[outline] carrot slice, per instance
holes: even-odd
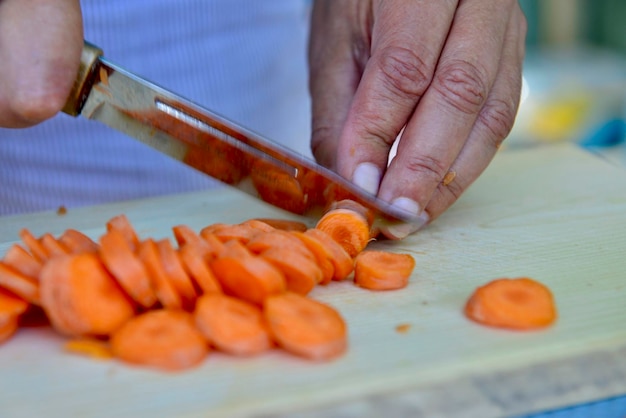
[[[29,306],[28,302],[16,295],[0,287],[0,324],[4,323],[23,314]]]
[[[149,274],[153,289],[159,301],[163,307],[171,309],[181,309],[183,305],[182,297],[168,278],[165,272],[159,256],[157,245],[153,240],[148,239],[141,242],[139,246],[138,253],[140,259],[144,264]]]
[[[4,319],[4,321],[0,321],[0,344],[4,343],[14,336],[19,327],[18,314],[13,316],[9,316]]]
[[[327,212],[317,223],[316,228],[325,232],[341,245],[346,251],[353,258],[365,248],[370,240],[370,225],[364,216],[350,209],[334,209]]]
[[[305,232],[305,234],[319,241],[329,250],[332,255],[331,261],[334,267],[333,280],[339,281],[347,278],[354,269],[353,259],[340,244],[333,239],[333,238],[323,231],[315,228],[311,228]]]
[[[333,256],[330,250],[318,239],[312,235],[297,231],[293,231],[292,234],[302,241],[309,250],[314,256],[317,263],[322,273],[322,277],[319,283],[323,285],[330,283],[335,273],[335,268],[332,261]],[[346,255],[349,260],[349,256],[346,253]]]
[[[136,251],[139,245],[139,239],[138,235],[129,220],[123,213],[112,218],[106,223],[106,227],[107,231],[114,229],[120,231],[124,235],[132,250]]]
[[[287,290],[303,295],[307,295],[315,286],[322,281],[322,271],[314,260],[304,255],[299,250],[290,250],[286,248],[273,247],[261,253],[260,256],[278,268],[285,275]]]
[[[69,254],[70,251],[56,239],[53,235],[49,233],[45,233],[38,239],[43,248],[46,253],[47,259],[59,255]]]
[[[264,314],[271,333],[275,341],[286,350],[297,355],[314,360],[326,360],[339,356],[347,349],[347,329],[345,321],[335,309],[327,305],[309,298],[291,292],[287,292],[267,298],[264,304]]]
[[[22,274],[33,279],[38,280],[38,279],[43,263],[21,246],[18,244],[13,244],[6,252],[2,260],[5,264]]]
[[[408,284],[409,278],[415,266],[415,260],[411,255],[372,250],[367,250],[358,254],[355,260],[355,269],[354,280],[357,285],[364,288],[372,290],[391,290],[403,288]]]
[[[96,255],[88,253],[55,257],[46,263],[41,274],[41,292],[42,306],[50,319],[53,326],[61,324],[57,329],[76,336],[91,335],[109,335],[135,314],[133,304],[109,273]]]
[[[262,232],[257,228],[248,224],[234,224],[232,225],[223,225],[222,227],[218,228],[213,231],[213,235],[223,242],[233,240],[237,240],[245,244],[256,235]]]
[[[302,222],[294,220],[285,219],[263,218],[255,218],[246,222],[259,221],[271,226],[276,229],[287,231],[298,231],[303,232],[307,230],[308,228],[306,224]]]
[[[513,279],[501,278],[492,281],[476,289],[466,303],[464,312],[468,318],[483,325],[506,328],[517,330],[530,330],[545,327],[553,323],[557,317],[556,305],[552,294],[548,287],[530,278],[517,278]]]
[[[113,358],[114,356],[108,342],[92,338],[80,338],[67,341],[64,345],[64,349],[69,352],[86,356],[93,359],[102,360],[107,360]]]
[[[112,351],[115,356],[126,362],[173,372],[189,368],[197,365],[207,356],[209,349],[201,333],[195,328],[192,315],[184,311],[166,310],[154,310],[142,314],[128,321],[112,335],[110,342]]]
[[[61,235],[58,239],[60,243],[64,245],[68,249],[70,253],[80,253],[85,252],[94,253],[98,251],[98,245],[93,240],[83,233],[77,230],[73,229],[66,229]]]
[[[40,306],[40,289],[39,283],[36,279],[26,276],[10,267],[4,263],[0,261],[0,286],[1,286],[29,302]]]
[[[303,242],[291,232],[280,230],[275,230],[270,232],[261,233],[252,238],[246,245],[248,249],[254,253],[259,254],[272,248],[285,248],[291,251],[297,251],[314,261],[315,257]]]
[[[33,256],[42,262],[46,261],[48,257],[47,252],[43,246],[35,236],[31,233],[29,229],[24,228],[19,231],[19,236]]]
[[[175,239],[179,247],[181,247],[187,243],[192,243],[195,245],[206,245],[206,243],[201,236],[197,233],[190,227],[186,225],[180,224],[172,227],[172,231]]]
[[[284,292],[286,288],[286,283],[284,275],[268,261],[253,255],[241,244],[237,241],[230,241],[221,255],[209,265],[226,293],[235,296],[252,303],[260,305],[268,296]]]
[[[149,308],[156,304],[157,300],[156,294],[152,288],[149,274],[147,268],[131,248],[127,239],[122,232],[116,229],[111,229],[100,237],[99,256],[107,269],[131,298],[141,306],[145,308]]]
[[[272,226],[268,223],[260,219],[249,219],[241,223],[241,225],[246,225],[258,230],[258,231],[263,232],[270,232],[275,230],[276,228]]]
[[[194,314],[196,326],[204,336],[206,340],[220,350],[224,352],[236,355],[253,355],[268,350],[271,346],[271,340],[260,309],[256,306],[238,299],[221,294],[208,294],[201,297],[198,301]]]
[[[197,295],[196,291],[190,278],[182,264],[180,257],[168,239],[163,239],[156,242],[161,263],[164,271],[167,277],[181,297],[184,308],[193,308]]]
[[[192,242],[186,242],[178,251],[179,255],[183,265],[191,278],[203,294],[210,293],[222,293],[221,286],[206,262],[202,254],[200,247]]]

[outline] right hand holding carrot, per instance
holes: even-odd
[[[77,74],[83,43],[82,18],[79,0],[2,0],[0,4],[0,60],[2,67],[0,74],[0,127],[19,128],[31,126],[50,118],[59,112],[65,103]]]

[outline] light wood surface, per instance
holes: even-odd
[[[343,358],[327,364],[313,364],[276,351],[256,358],[235,359],[215,353],[198,369],[174,375],[132,368],[114,361],[98,362],[62,352],[63,339],[48,330],[26,329],[0,348],[0,417],[112,417],[208,417],[248,415],[314,417],[444,416],[479,417],[514,415],[626,394],[626,171],[570,145],[502,151],[484,175],[445,215],[421,232],[401,242],[375,242],[371,246],[414,255],[417,265],[409,286],[401,291],[378,293],[358,289],[349,282],[317,288],[312,295],[337,307],[348,321],[351,347]],[[237,222],[253,217],[287,217],[283,213],[229,189],[71,210],[64,217],[51,213],[0,218],[0,255],[16,240],[19,228],[27,226],[35,233],[59,233],[71,226],[96,237],[103,232],[106,219],[125,212],[143,236],[171,236],[169,227],[183,222],[197,229],[214,222]],[[469,322],[460,314],[464,302],[474,288],[492,278],[530,276],[547,284],[556,295],[560,316],[557,324],[546,331],[523,333],[487,329]],[[412,325],[407,333],[397,333],[394,327],[406,323]]]

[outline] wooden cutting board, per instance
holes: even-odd
[[[316,289],[312,295],[337,307],[348,321],[351,347],[345,356],[331,363],[313,364],[276,351],[256,358],[237,359],[214,353],[199,369],[175,375],[128,367],[115,361],[96,361],[63,352],[63,339],[46,329],[26,329],[0,348],[0,417],[109,417],[113,416],[186,417],[244,416],[248,415],[313,417],[320,416],[441,416],[484,417],[519,414],[626,394],[626,171],[570,145],[500,152],[490,168],[444,216],[423,231],[401,242],[375,242],[372,247],[412,254],[418,263],[409,286],[401,291],[378,293],[362,290],[345,281]],[[212,222],[237,222],[253,217],[285,217],[290,216],[229,189],[70,210],[65,216],[49,213],[0,218],[0,255],[16,240],[19,228],[27,226],[35,233],[59,233],[71,226],[97,238],[104,230],[104,222],[118,213],[125,213],[143,236],[170,237],[170,227],[181,222],[198,229]],[[555,293],[560,315],[558,323],[546,331],[523,333],[487,329],[467,321],[461,313],[462,305],[475,286],[500,276],[530,276],[547,284]],[[411,325],[407,333],[396,332],[399,324]]]

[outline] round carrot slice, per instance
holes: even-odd
[[[6,252],[2,260],[5,264],[22,274],[33,279],[38,280],[43,263],[18,244],[13,244]]]
[[[224,352],[236,355],[253,355],[265,351],[271,347],[271,340],[260,309],[256,306],[235,298],[220,294],[208,294],[199,298],[194,314],[196,326],[208,341],[220,350]]]
[[[308,228],[306,224],[302,222],[294,220],[285,219],[265,218],[255,218],[246,222],[258,221],[256,222],[261,222],[272,227],[273,228],[286,231],[298,231],[303,232],[307,230]]]
[[[181,297],[184,308],[193,308],[197,297],[197,293],[189,276],[184,268],[179,255],[173,247],[171,243],[168,239],[162,239],[156,243],[161,264],[165,275]]]
[[[39,241],[42,246],[46,252],[48,259],[55,256],[67,254],[71,251],[67,248],[56,239],[53,235],[49,233],[45,233],[40,237]]]
[[[157,298],[155,293],[151,286],[151,282],[147,269],[136,254],[131,248],[126,238],[119,230],[111,229],[100,237],[99,256],[109,272],[113,275],[122,288],[126,291],[131,298],[144,308],[149,308],[156,304]]]
[[[346,279],[353,271],[354,267],[354,263],[352,258],[341,245],[337,242],[329,235],[323,231],[315,228],[311,228],[305,232],[305,234],[321,242],[328,250],[332,256],[331,261],[334,267],[333,280],[338,281]]]
[[[122,233],[125,237],[131,249],[135,252],[138,247],[140,241],[137,233],[127,217],[123,213],[112,218],[106,223],[106,227],[107,231],[115,229]]]
[[[327,360],[341,355],[347,348],[347,329],[345,321],[335,309],[327,305],[309,298],[291,292],[287,292],[282,294],[269,297],[264,304],[264,315],[268,324],[271,334],[276,342],[286,350],[297,355],[314,360]]]
[[[468,300],[465,306],[465,313],[468,318],[474,321],[485,325],[520,330],[527,330],[545,327],[553,323],[557,317],[556,305],[551,291],[544,285],[530,278],[500,278],[492,281],[476,289]]]
[[[333,255],[328,247],[324,245],[321,241],[312,235],[303,232],[295,231],[291,233],[302,241],[309,250],[314,256],[318,266],[322,272],[322,277],[319,283],[323,285],[330,283],[334,276],[335,270],[332,260],[333,260]],[[352,261],[348,260],[349,264],[351,265]]]
[[[364,216],[350,209],[334,209],[327,212],[317,223],[316,228],[325,232],[329,235],[343,247],[349,255],[353,258],[365,248],[370,240],[370,225]]]
[[[283,248],[273,247],[261,253],[259,256],[268,261],[280,270],[285,275],[287,290],[303,295],[307,295],[322,279],[322,271],[315,261],[303,255],[300,251],[287,248]]]
[[[188,273],[202,293],[222,293],[221,286],[215,276],[202,256],[203,251],[200,246],[192,242],[186,242],[178,251],[181,260]]]
[[[47,260],[48,256],[47,252],[43,246],[36,237],[32,234],[30,230],[26,228],[22,228],[19,233],[20,237],[32,255],[36,257],[39,261],[44,262]]]
[[[58,240],[62,244],[72,253],[78,253],[87,252],[94,253],[98,251],[98,246],[93,240],[83,233],[77,230],[73,229],[66,229],[61,235]]]
[[[143,262],[150,276],[150,279],[157,298],[163,307],[171,309],[181,309],[183,305],[181,296],[167,276],[163,268],[156,243],[150,239],[140,242],[138,252],[140,260]]]
[[[40,305],[40,286],[38,281],[21,273],[0,261],[0,285],[31,303],[36,305]]]
[[[201,333],[195,328],[192,315],[184,311],[168,310],[153,310],[142,314],[128,321],[110,337],[111,349],[115,356],[129,363],[156,368],[167,371],[178,371],[198,365],[208,355],[209,349]]]
[[[15,317],[16,318],[25,312],[29,306],[28,302],[16,295],[0,287],[0,325],[7,321]]]
[[[354,280],[357,285],[364,288],[372,290],[392,290],[406,287],[415,265],[415,260],[411,255],[372,250],[367,250],[358,254],[355,260],[355,269]]]
[[[72,335],[108,335],[118,328],[135,314],[134,305],[107,270],[96,255],[88,253],[81,254],[57,256],[46,263],[41,274],[41,288],[42,306],[54,326],[56,322],[62,325],[58,328]]]

